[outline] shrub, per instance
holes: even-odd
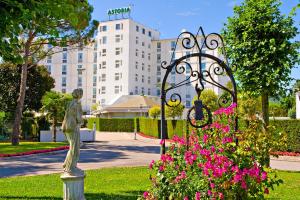
[[[150,117],[154,118],[154,119],[158,118],[161,112],[161,110],[159,106],[152,106],[154,107],[150,108],[148,112]]]
[[[220,112],[214,116],[216,120],[211,125],[192,133],[188,143],[184,138],[176,136],[173,137],[174,142],[165,154],[161,156],[160,160],[151,162],[149,167],[154,170],[154,177],[151,178],[153,184],[149,191],[145,192],[142,198],[147,200],[166,199],[174,200],[177,199],[182,199],[186,200],[191,199],[264,199],[264,195],[269,193],[269,188],[273,188],[274,184],[283,183],[275,178],[271,178],[265,170],[257,160],[256,157],[259,152],[253,151],[254,145],[245,150],[242,146],[237,146],[234,140],[240,133],[234,131],[234,124],[232,122],[234,118],[233,105],[226,111],[231,110],[231,114],[227,114]]]
[[[93,125],[95,121],[96,125],[96,129],[97,131],[110,132],[133,132],[134,130],[134,119],[121,119],[117,118],[113,119],[97,118],[89,118],[88,121],[87,126],[89,129],[93,129]]]
[[[177,117],[181,118],[184,108],[184,106],[178,101],[170,101],[169,100],[168,105],[165,106],[165,115],[168,119],[169,118],[175,119]]]
[[[287,111],[283,108],[282,107],[280,104],[281,103],[270,102],[269,105],[269,112],[270,116],[277,117],[286,117],[288,115]]]
[[[201,93],[200,98],[202,101],[203,105],[206,105],[212,112],[216,110],[219,107],[218,102],[218,97],[216,93],[211,89],[204,89]],[[195,96],[193,100],[193,103],[197,98],[197,96]]]
[[[290,117],[292,119],[296,119],[296,108],[294,105],[294,107],[288,110],[288,117]]]

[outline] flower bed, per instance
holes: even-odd
[[[282,152],[276,151],[278,152],[271,152],[271,155],[278,156],[300,156],[300,153],[298,152]]]
[[[46,153],[56,151],[65,150],[69,149],[69,146],[61,146],[63,147],[58,147],[49,149],[39,150],[34,150],[26,152],[15,153],[11,154],[0,154],[0,158],[3,157],[13,157],[18,156],[29,155],[42,153]]]
[[[268,168],[264,168],[264,164],[259,151],[253,150],[256,146],[249,141],[241,139],[239,146],[235,141],[236,138],[242,138],[240,131],[236,132],[234,129],[235,109],[236,105],[234,104],[227,108],[223,108],[215,112],[214,117],[214,123],[197,131],[192,132],[188,141],[183,137],[173,136],[174,143],[170,145],[166,154],[162,155],[160,160],[151,162],[149,168],[153,170],[155,175],[151,178],[153,184],[149,191],[146,191],[141,198],[149,200],[167,199],[171,200],[182,199],[186,200],[215,199],[264,199],[264,195],[269,193],[269,188],[274,188],[274,185],[279,185],[283,181],[274,176],[268,174],[273,171]]]

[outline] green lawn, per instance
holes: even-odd
[[[149,175],[150,171],[145,167],[134,167],[132,168],[110,168],[87,171],[87,176],[85,180],[85,195],[88,200],[130,200],[136,199],[138,195],[143,193],[150,186]],[[44,200],[62,200],[62,183],[59,177],[59,174],[48,175],[25,177],[0,178],[0,199],[28,199],[35,200],[39,199]],[[281,171],[277,174],[285,181],[284,185],[277,187],[275,191],[270,192],[269,199],[294,200],[300,200],[300,172],[285,172]]]
[[[65,142],[26,142],[22,142],[17,146],[12,146],[11,143],[0,143],[0,154],[10,154],[15,153],[26,152],[34,150],[41,150],[53,148],[67,145],[67,143]]]

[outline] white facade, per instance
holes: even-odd
[[[299,119],[300,119],[300,92],[296,92],[296,118]]]
[[[82,100],[83,109],[89,113],[92,105],[96,103],[100,104],[101,106],[110,105],[122,95],[142,95],[140,94],[160,96],[159,86],[165,73],[165,69],[161,69],[161,62],[166,61],[170,63],[175,42],[177,38],[160,40],[158,31],[147,27],[130,19],[119,19],[110,21],[100,22],[94,44],[83,48],[66,49],[60,53],[55,54],[50,58],[42,61],[48,68],[55,80],[55,90],[70,93],[76,88],[82,88],[84,92]],[[186,107],[190,107],[192,99],[195,95],[194,87],[195,83],[178,88],[180,89],[175,91],[181,93],[182,101]],[[191,73],[187,70],[184,74],[179,74],[172,72],[167,82],[171,84],[175,82],[177,83],[183,80]],[[174,59],[193,53],[192,50],[185,50],[181,45],[177,45],[176,51]],[[215,76],[215,80],[225,85],[229,78],[221,76]],[[199,68],[199,62],[194,58],[189,58],[193,69]],[[204,59],[201,67],[207,69],[213,60]],[[218,50],[213,50],[203,49],[207,53],[218,57]],[[212,88],[218,95],[222,92],[217,88],[210,85],[205,85],[205,87]]]

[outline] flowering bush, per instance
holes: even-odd
[[[149,167],[155,171],[156,175],[151,178],[153,185],[150,190],[144,193],[142,199],[152,200],[169,199],[180,199],[189,200],[193,199],[197,200],[204,199],[264,199],[264,194],[269,194],[269,189],[272,185],[281,183],[282,181],[270,177],[256,159],[255,151],[252,151],[251,147],[245,149],[241,146],[236,144],[235,138],[239,137],[240,133],[234,131],[235,106],[234,104],[229,107],[217,110],[214,114],[214,123],[195,132],[192,132],[187,143],[185,138],[174,136],[174,142],[169,148],[166,154],[162,155],[160,160],[151,162]]]

